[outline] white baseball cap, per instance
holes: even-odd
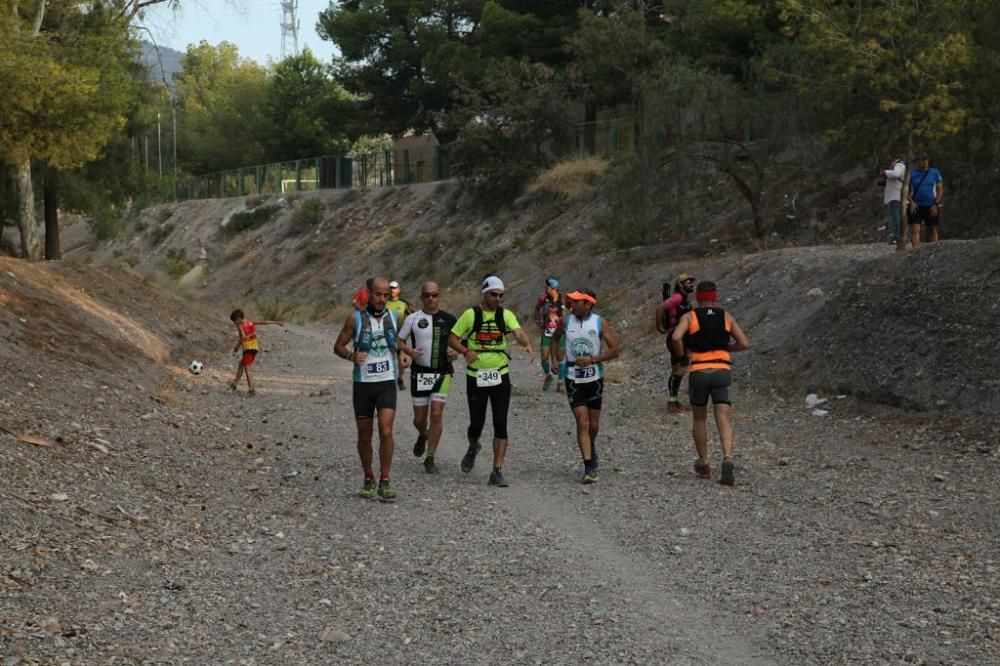
[[[400,286],[398,281],[390,281],[389,283],[389,287],[392,288],[399,288],[399,286]]]
[[[496,276],[489,276],[482,282],[481,293],[486,293],[492,291],[497,291],[503,293],[505,290],[504,284],[500,278]]]

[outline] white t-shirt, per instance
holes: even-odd
[[[890,201],[900,201],[903,178],[905,173],[905,163],[901,160],[896,160],[891,169],[883,171],[886,181],[884,195],[884,203],[888,204]]]

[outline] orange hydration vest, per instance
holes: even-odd
[[[731,334],[731,325],[725,316],[725,311],[720,307],[711,306],[692,309],[688,330],[685,336],[685,345],[690,352],[691,361],[690,372],[714,369],[731,369],[731,356],[729,350]]]

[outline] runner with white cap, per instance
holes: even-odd
[[[463,356],[467,363],[467,390],[470,415],[470,425],[467,432],[469,447],[461,463],[462,470],[467,473],[471,471],[480,448],[479,440],[485,425],[487,403],[491,406],[493,422],[493,466],[488,485],[503,487],[508,485],[501,473],[508,443],[507,422],[511,393],[506,336],[513,335],[531,358],[532,353],[531,344],[513,312],[500,306],[505,290],[502,280],[494,275],[489,275],[481,282],[482,304],[464,311],[452,329],[449,341],[450,347]]]

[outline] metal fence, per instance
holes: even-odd
[[[179,187],[178,196],[184,199],[221,198],[260,194],[268,195],[324,189],[347,188],[366,188],[442,180],[449,177],[447,151],[440,146],[436,146],[431,150],[417,150],[412,156],[410,150],[386,150],[363,154],[331,155],[245,167],[196,176],[189,178],[186,186]]]
[[[574,126],[575,150],[579,155],[587,155],[600,157],[608,159],[621,153],[631,152],[634,148],[636,135],[635,128],[630,118],[617,118],[586,123],[580,123]]]

